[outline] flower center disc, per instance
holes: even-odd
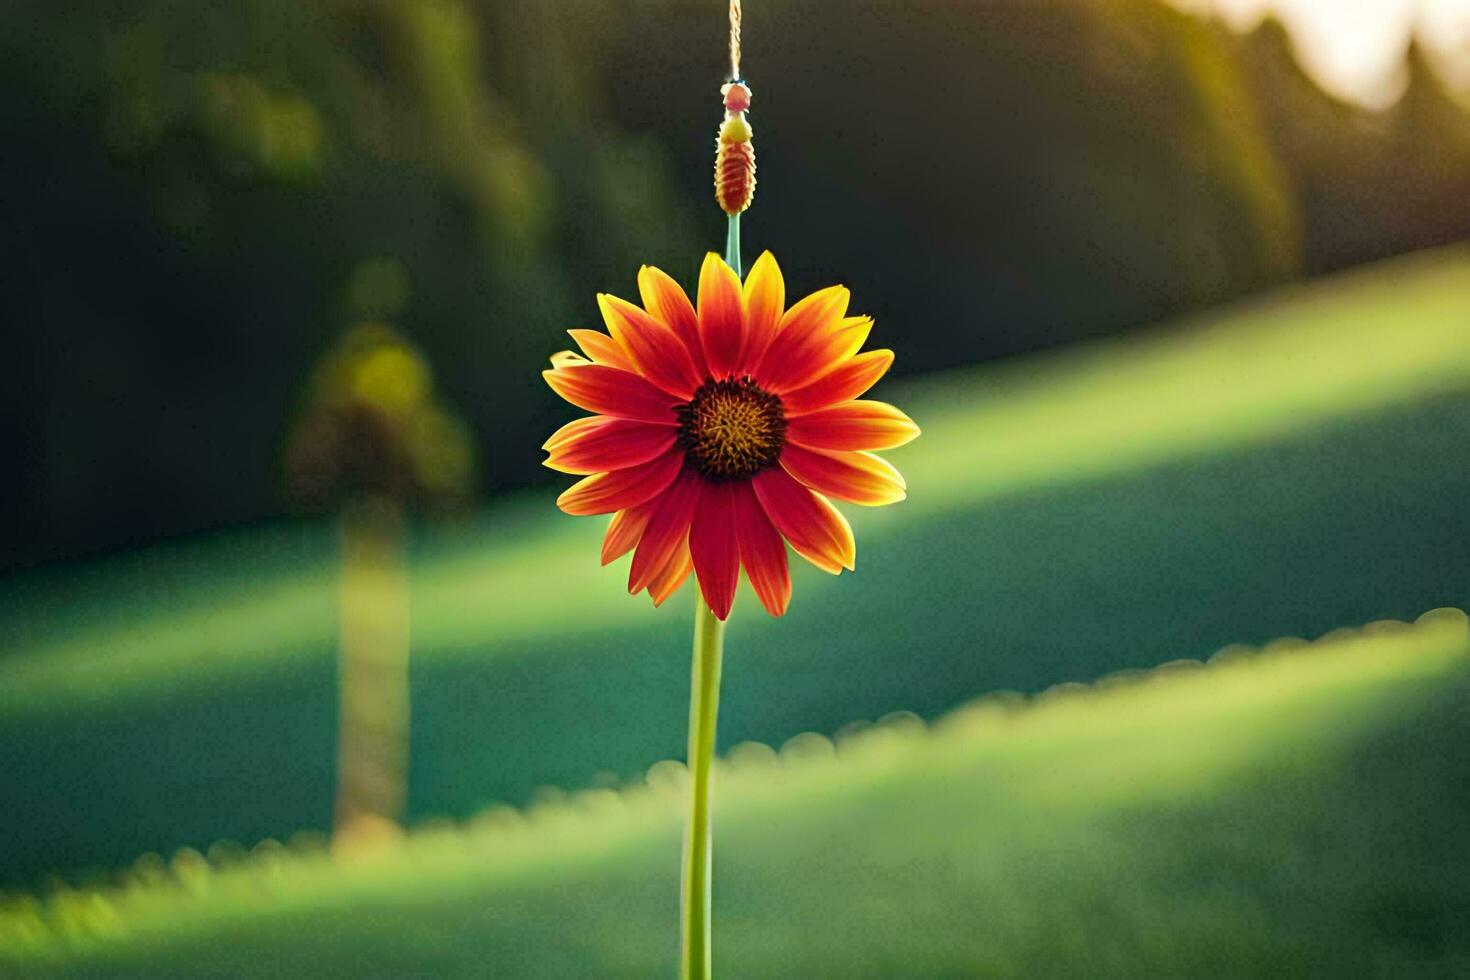
[[[776,463],[784,443],[786,423],[779,396],[764,391],[748,378],[735,380],[707,381],[696,391],[692,401],[676,409],[680,423],[679,443],[690,463],[707,477],[717,480],[745,479]]]

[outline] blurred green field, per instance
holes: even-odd
[[[716,968],[738,977],[1009,976],[1463,976],[1470,967],[1470,839],[1462,830],[1470,795],[1470,638],[1464,613],[1440,609],[1411,626],[1386,622],[1319,640],[1224,651],[1207,666],[1187,662],[1056,690],[1026,706],[1009,699],[976,701],[927,729],[910,715],[829,740],[803,734],[780,751],[745,743],[718,771]],[[355,862],[308,850],[213,851],[226,859],[216,870],[195,852],[138,861],[122,885],[0,902],[0,965],[27,976],[672,976],[683,768],[666,762],[623,790],[595,790],[521,813],[497,810],[466,826],[422,830],[398,850]]]
[[[792,612],[775,628],[744,594],[731,625],[720,743],[773,742],[906,708],[929,718],[987,689],[1033,690],[1282,635],[1316,635],[1340,625],[1470,604],[1470,475],[1463,461],[1470,420],[1470,250],[1462,248],[1388,263],[1201,319],[1089,348],[879,390],[923,424],[926,437],[892,455],[912,487],[907,503],[877,512],[848,508],[859,537],[858,571],[849,580],[799,572]],[[333,779],[335,599],[332,529],[307,525],[246,529],[80,566],[47,568],[0,584],[0,781],[14,806],[0,848],[0,879],[24,883],[49,870],[121,865],[139,854],[231,838],[246,842],[329,825]],[[572,788],[606,783],[681,753],[687,706],[688,595],[656,612],[620,593],[625,568],[595,569],[601,521],[566,519],[541,491],[496,504],[473,522],[426,533],[415,551],[411,816],[469,816],[497,800],[523,804],[544,784]]]

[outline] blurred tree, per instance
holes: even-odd
[[[409,749],[409,589],[405,561],[405,509],[436,509],[464,503],[474,483],[475,465],[470,434],[436,399],[428,366],[420,354],[389,327],[367,322],[352,329],[325,358],[310,383],[306,404],[287,445],[286,478],[293,497],[307,506],[338,510],[341,530],[339,760],[333,836],[337,846],[349,848],[371,844],[396,831],[406,803]],[[401,271],[393,262],[365,262],[349,290],[350,302],[360,306],[396,305],[404,290]]]
[[[1318,89],[1296,62],[1285,26],[1269,18],[1240,42],[1250,86],[1267,122],[1272,142],[1290,176],[1304,215],[1306,271],[1320,273],[1396,253],[1445,244],[1470,236],[1470,113],[1448,90],[1417,43],[1410,46],[1405,65],[1403,94],[1397,102],[1379,113],[1344,103]]]

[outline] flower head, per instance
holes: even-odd
[[[786,544],[817,567],[834,574],[854,567],[855,546],[850,526],[827,497],[864,505],[885,505],[905,498],[905,483],[896,469],[870,451],[902,446],[920,433],[912,419],[886,403],[860,399],[893,363],[889,349],[859,353],[873,324],[867,316],[846,316],[849,294],[843,286],[828,287],[785,309],[784,281],[777,263],[768,252],[757,260],[743,285],[733,270],[711,252],[701,268],[696,308],[673,279],[651,266],[639,271],[642,307],[605,294],[597,297],[609,332],[570,330],[583,353],[558,353],[544,376],[559,396],[594,415],[564,425],[545,444],[548,468],[585,476],[560,496],[557,505],[571,515],[613,513],[601,553],[604,565],[632,551],[629,592],[648,591],[657,606],[695,573],[705,600],[722,621],[730,612],[742,565],[762,605],[774,617],[785,613],[791,593]]]

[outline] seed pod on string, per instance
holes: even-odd
[[[753,132],[745,114],[751,100],[751,90],[742,81],[733,81],[722,86],[726,116],[718,134],[714,178],[717,202],[727,215],[734,216],[746,210],[752,202],[755,188],[755,155],[752,138]]]

